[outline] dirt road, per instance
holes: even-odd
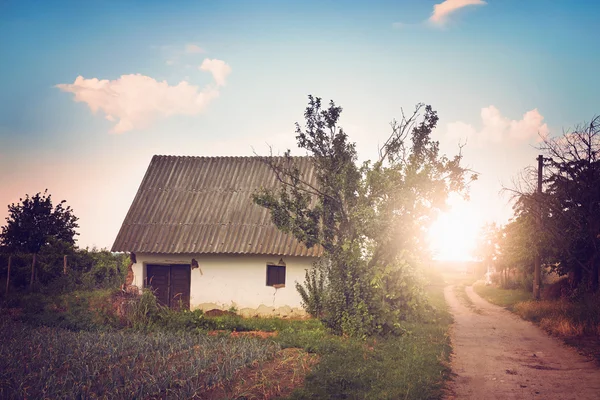
[[[546,399],[554,400],[581,399],[600,399],[600,369],[592,362],[577,353],[529,322],[523,320],[503,308],[490,304],[474,293],[472,287],[466,287],[467,293],[475,305],[474,309],[456,297],[453,285],[445,288],[445,296],[455,320],[452,330],[452,341],[454,352],[452,360],[452,369],[456,376],[448,391],[447,399]]]

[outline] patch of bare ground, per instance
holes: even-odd
[[[256,362],[249,366],[238,371],[232,379],[216,386],[196,398],[200,399],[215,400],[225,399],[264,400],[289,396],[295,388],[301,387],[304,383],[305,377],[314,365],[318,362],[319,356],[296,348],[288,348],[280,351],[272,359],[260,363]]]
[[[205,312],[204,313],[205,316],[210,317],[215,317],[228,315],[229,316],[234,316],[238,315],[231,311],[216,309],[212,309]]]
[[[260,338],[264,339],[277,336],[279,332],[275,331],[238,331],[218,330],[208,331],[208,335],[210,336],[227,335],[231,337],[253,337]]]

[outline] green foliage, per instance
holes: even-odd
[[[494,304],[511,309],[518,303],[532,299],[532,293],[521,289],[505,289],[492,286],[486,286],[482,284],[475,284],[473,287],[474,291],[480,296],[486,300]]]
[[[506,262],[512,264],[520,264],[526,274],[532,270],[533,256],[539,255],[543,263],[551,267],[560,275],[569,275],[571,286],[593,292],[599,290],[600,262],[600,117],[594,117],[590,123],[578,126],[572,131],[565,132],[562,136],[544,138],[539,148],[544,157],[543,194],[537,193],[535,182],[538,170],[531,170],[531,177],[526,176],[516,190],[515,219],[505,228],[506,244]],[[538,216],[542,221],[543,229],[539,229],[537,222]]]
[[[36,256],[36,270],[35,281],[37,290],[47,295],[57,295],[76,290],[89,290],[115,288],[119,287],[124,281],[127,272],[128,258],[125,254],[114,254],[106,250],[88,249],[77,249],[70,245],[50,239],[49,244],[41,249]],[[10,281],[13,295],[21,295],[22,290],[29,287],[33,254],[6,252],[0,252],[0,276],[6,277],[9,255],[11,258],[11,272]],[[64,256],[67,256],[67,275],[64,274]]]
[[[8,205],[9,215],[6,219],[7,223],[0,231],[0,243],[4,246],[13,251],[27,253],[37,253],[52,240],[72,245],[74,244],[78,219],[73,213],[70,206],[64,207],[65,199],[53,208],[51,197],[47,190],[43,193],[38,193],[31,197],[28,195],[17,204]]]
[[[302,305],[308,314],[315,318],[323,317],[325,297],[326,296],[325,287],[326,271],[324,271],[325,266],[323,260],[320,260],[315,263],[311,269],[306,271],[305,276],[305,282],[304,286],[297,282],[296,284],[296,288],[300,295],[302,300]]]
[[[154,295],[150,289],[145,288],[140,296],[132,299],[128,304],[125,312],[128,325],[136,329],[140,329],[144,330],[152,327],[160,312],[160,306],[155,295]]]
[[[3,339],[3,344],[0,348],[0,378],[3,384],[0,390],[3,398],[103,398],[120,399],[143,398],[195,398],[212,386],[225,383],[232,378],[236,370],[246,365],[272,357],[280,349],[276,343],[252,338],[231,338],[179,333],[155,333],[151,335],[129,332],[112,332],[99,334],[85,331],[73,332],[52,328],[41,328],[33,329],[25,325],[0,319],[0,335]]]
[[[405,323],[405,333],[401,336],[388,336],[384,338],[370,338],[365,341],[356,339],[331,336],[320,330],[307,330],[296,332],[282,331],[276,340],[283,347],[301,347],[308,351],[320,354],[320,361],[307,377],[304,387],[293,393],[291,399],[321,398],[334,399],[421,399],[440,398],[442,394],[442,387],[450,372],[447,362],[451,350],[447,330],[452,320],[447,310],[440,287],[431,290],[428,294],[432,307],[427,313],[427,321],[409,322]]]
[[[381,149],[379,160],[358,165],[355,145],[338,123],[342,110],[331,101],[328,108],[322,108],[320,99],[309,96],[309,104],[305,112],[305,127],[296,124],[297,145],[308,152],[313,171],[302,170],[288,150],[284,158],[265,157],[264,161],[270,166],[281,183],[278,190],[263,190],[253,196],[255,203],[269,209],[274,223],[279,229],[292,234],[308,247],[319,246],[324,250],[323,262],[327,266],[318,270],[324,272],[325,291],[323,295],[315,295],[319,282],[309,275],[304,286],[299,288],[305,304],[313,314],[322,303],[321,318],[333,332],[363,338],[374,333],[398,332],[402,320],[422,308],[422,291],[416,278],[418,259],[425,252],[424,228],[445,205],[446,198],[451,191],[465,192],[467,171],[460,166],[461,154],[450,159],[439,153],[439,143],[430,137],[438,121],[437,113],[429,106],[419,104],[412,116],[392,123],[392,133]]]

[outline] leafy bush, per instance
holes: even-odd
[[[305,311],[311,316],[315,318],[323,317],[325,298],[326,294],[325,289],[326,273],[324,270],[324,262],[321,258],[311,269],[306,271],[304,286],[297,282],[296,283],[296,288],[301,297],[301,303]]]

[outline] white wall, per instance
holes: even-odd
[[[242,314],[247,316],[260,315],[274,315],[287,316],[304,315],[300,297],[295,287],[296,282],[304,283],[305,270],[310,268],[316,258],[251,255],[192,255],[142,254],[136,253],[136,262],[133,266],[134,278],[133,284],[142,288],[146,278],[146,264],[190,264],[193,257],[198,261],[199,268],[191,269],[191,289],[190,308],[195,309],[199,308],[205,311],[216,308],[226,310],[233,306]],[[267,264],[277,264],[282,258],[286,265],[286,282],[285,287],[277,289],[266,285]]]

